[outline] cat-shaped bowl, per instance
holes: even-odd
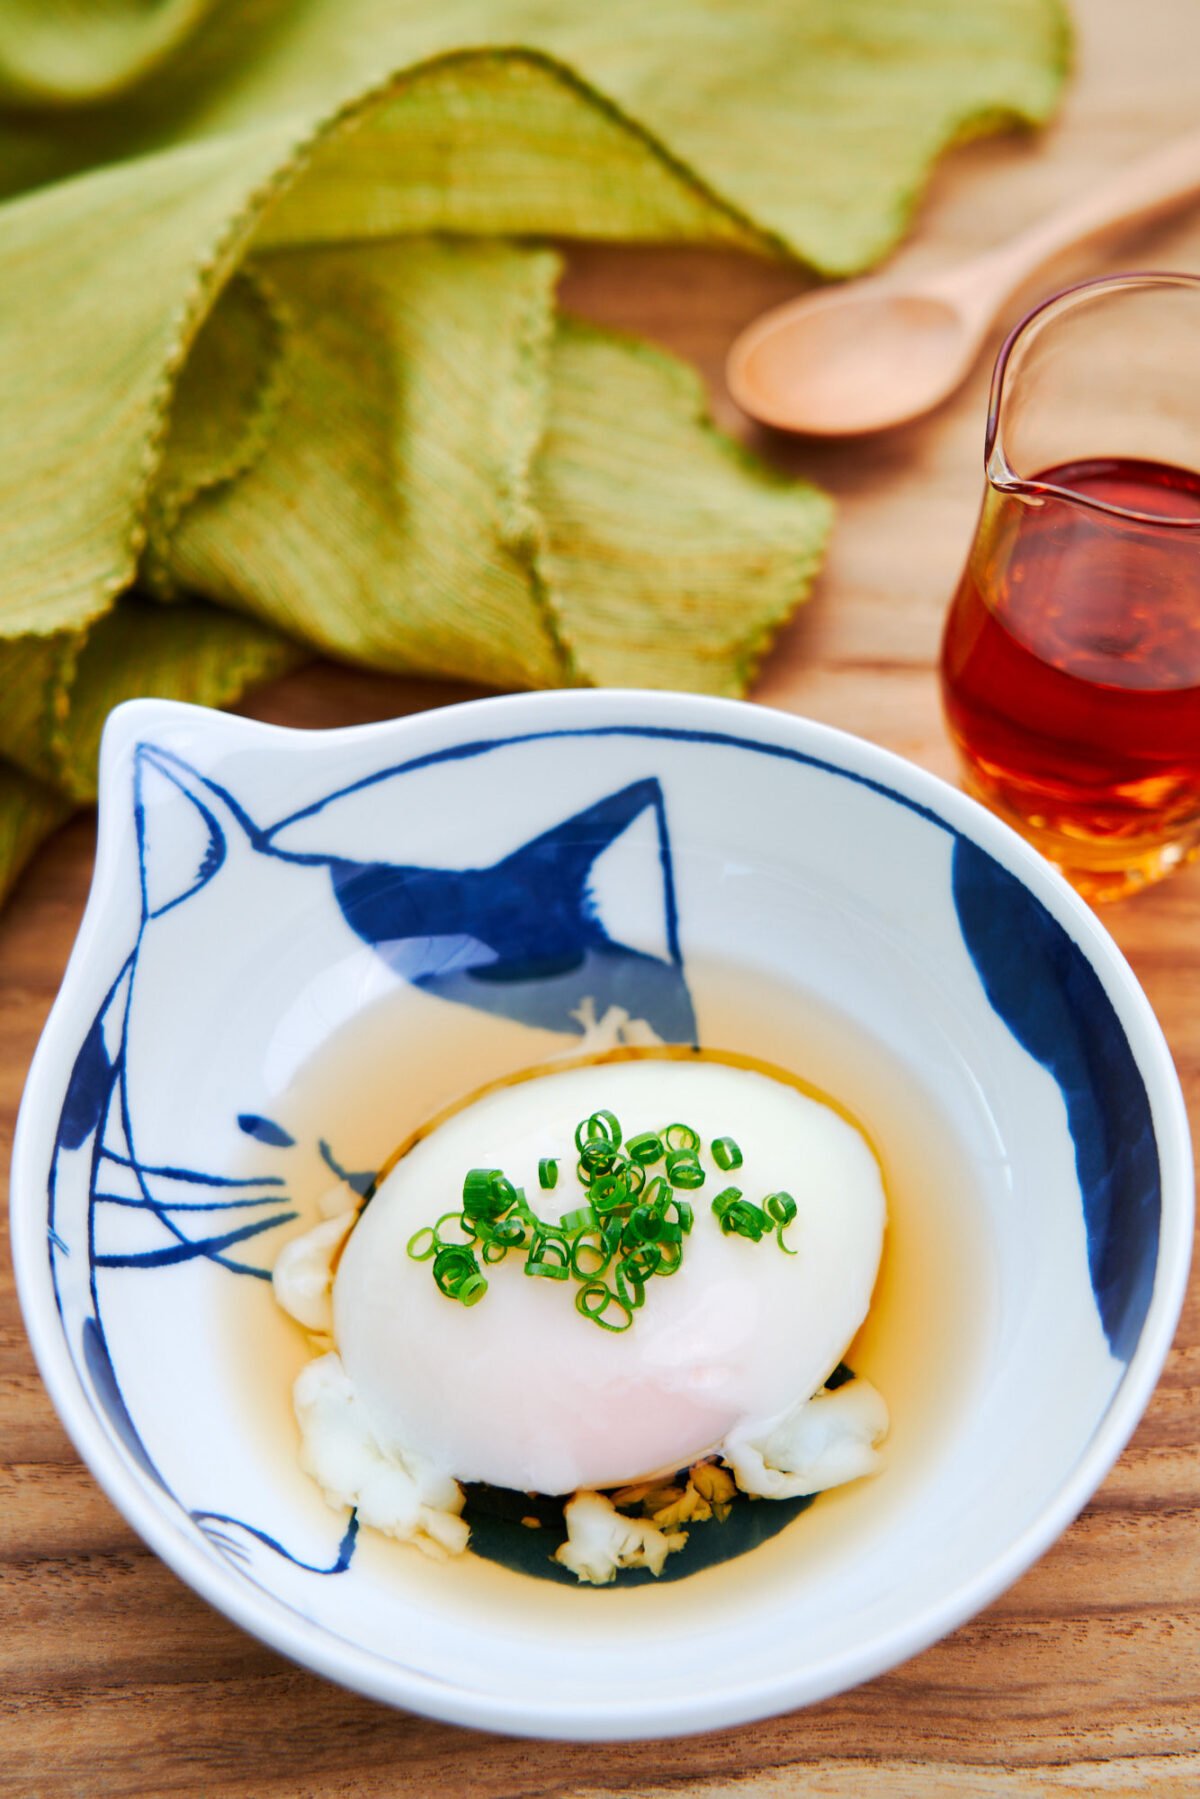
[[[1182,1304],[1192,1230],[1191,1146],[1177,1076],[1145,996],[1099,922],[1037,855],[973,802],[877,747],[773,711],[681,695],[574,691],[487,701],[363,728],[305,734],[153,700],[119,707],[104,734],[96,878],[79,939],[30,1076],[13,1155],[13,1244],[24,1313],[46,1384],[78,1448],[127,1519],[183,1578],[236,1621],[300,1662],[375,1697],[471,1726],[563,1737],[644,1737],[720,1727],[815,1700],[889,1667],[961,1622],[1025,1569],[1074,1517],[1128,1439],[1156,1380]],[[887,1397],[893,1421],[883,1471],[811,1503],[746,1500],[699,1528],[662,1572],[581,1588],[553,1561],[554,1517],[533,1503],[473,1514],[471,1552],[438,1564],[331,1511],[298,1466],[289,1384],[310,1350],[273,1302],[269,1271],[283,1242],[363,1189],[397,1140],[454,1096],[510,1070],[647,1034],[780,1063],[847,1104],[879,1144],[890,1194],[888,1245],[872,1315],[849,1357]]]

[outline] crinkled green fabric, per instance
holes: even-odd
[[[696,378],[667,355],[561,317],[554,301],[559,259],[529,240],[548,236],[721,243],[843,275],[878,261],[902,232],[935,157],[951,141],[1010,122],[1036,124],[1052,111],[1065,67],[1066,26],[1053,0],[405,0],[0,0],[0,892],[69,806],[92,797],[98,731],[113,702],[143,692],[228,705],[249,685],[318,652],[370,666],[514,687],[618,682],[740,694],[773,632],[806,592],[829,526],[829,501],[809,485],[782,480],[714,431]]]

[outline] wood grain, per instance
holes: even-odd
[[[445,1794],[475,1799],[715,1796],[860,1795],[865,1799],[1200,1793],[1200,1286],[1195,1283],[1163,1379],[1131,1446],[1079,1521],[1029,1574],[978,1619],[887,1677],[804,1712],[704,1738],[618,1747],[530,1744],[472,1734],[381,1708],[293,1668],[210,1610],[141,1546],[76,1459],[41,1387],[24,1339],[7,1258],[0,1271],[0,1705],[3,1711],[2,1795],[306,1795]],[[943,774],[952,774],[932,672],[941,618],[971,532],[980,496],[985,367],[934,420],[871,444],[814,448],[747,433],[780,464],[819,479],[841,503],[833,550],[816,595],[762,670],[759,700],[867,735]],[[1194,125],[1200,81],[1200,11],[1191,0],[1082,0],[1077,76],[1061,122],[1042,139],[981,144],[959,152],[939,175],[902,261],[923,267],[986,247],[1142,150]],[[573,310],[652,335],[696,362],[710,377],[719,414],[737,424],[719,383],[722,354],[735,331],[758,310],[796,290],[794,274],[712,254],[574,249],[565,290]],[[83,818],[64,830],[32,868],[0,924],[0,1135],[9,1143],[24,1072],[65,963],[89,881],[93,827]],[[1105,917],[1155,1005],[1180,1069],[1194,1125],[1200,1117],[1200,866]],[[463,697],[461,692],[315,666],[257,697],[255,715],[310,726],[387,716]],[[1120,265],[1200,267],[1200,217],[1127,248]]]

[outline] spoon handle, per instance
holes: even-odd
[[[1175,211],[1200,192],[1200,131],[1194,131],[1141,158],[1084,197],[1068,203],[1002,245],[958,267],[934,284],[944,296],[990,319],[995,308],[1028,277],[1065,250],[1093,243],[1109,234],[1122,233]]]

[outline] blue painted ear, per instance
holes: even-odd
[[[155,745],[140,744],[135,754],[134,805],[145,918],[155,918],[172,909],[204,887],[220,869],[227,855],[229,828],[235,817],[218,793],[182,760]]]
[[[561,822],[475,877],[470,928],[495,950],[495,957],[474,970],[476,980],[510,982],[549,977],[580,965],[591,951],[642,950],[643,946],[625,943],[610,928],[592,878],[603,857],[642,820],[649,822],[652,843],[637,872],[643,896],[658,900],[653,909],[665,959],[679,962],[670,856],[661,790],[656,779],[638,781]]]
[[[575,1012],[590,998],[599,1015],[612,1003],[645,1020],[668,1042],[693,1042],[696,1028],[679,950],[670,844],[658,780],[645,778],[561,821],[490,866],[457,870],[342,861],[329,864],[335,893],[348,924],[405,978],[446,999],[546,1028],[577,1033],[581,1027]],[[629,855],[616,882],[600,879],[602,866],[624,841]]]

